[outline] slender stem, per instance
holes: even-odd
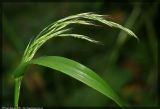
[[[22,80],[22,77],[18,77],[20,78],[16,78],[15,81],[15,86],[14,99],[14,107],[16,107],[16,109],[18,109],[18,104],[20,92],[20,88]]]
[[[146,23],[146,27],[147,31],[146,31],[148,35],[148,39],[150,47],[151,51],[152,49],[151,53],[152,51],[153,61],[155,62],[153,62],[155,66],[157,63],[157,53],[158,55],[157,50],[158,52],[157,48],[158,44],[157,45],[156,33],[154,27],[154,26],[151,20],[153,20],[149,17],[151,16],[146,16],[148,17],[145,17],[146,22],[144,23]]]
[[[6,35],[4,36],[8,39],[7,40],[11,41],[10,42],[16,50],[16,53],[20,48],[20,46],[21,48],[23,44],[24,45],[18,35],[18,33],[17,35],[15,30],[16,29],[14,29],[5,15],[2,15],[2,19],[3,27],[2,25],[3,29],[3,30]]]
[[[111,68],[111,66],[115,65],[116,62],[118,58],[118,56],[120,49],[126,41],[128,38],[127,36],[129,35],[127,34],[123,31],[121,31],[118,36],[117,41],[116,39],[116,43],[114,47],[112,53],[111,51],[109,63],[108,65],[110,66],[107,68]],[[136,5],[133,10],[126,22],[125,25],[125,27],[127,27],[131,29],[135,23],[137,18],[139,17],[141,10],[139,5]]]

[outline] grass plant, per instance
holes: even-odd
[[[92,12],[88,12],[86,13],[82,13],[74,15],[69,16],[65,18],[59,20],[53,23],[52,23],[42,30],[35,38],[30,41],[25,50],[20,63],[19,65],[14,72],[15,82],[14,106],[18,108],[18,102],[19,100],[21,83],[25,72],[26,72],[27,66],[30,64],[35,64],[51,68],[55,70],[59,71],[76,79],[96,90],[103,94],[107,97],[111,99],[115,102],[121,107],[125,106],[123,102],[120,98],[114,91],[107,82],[106,82],[92,70],[85,66],[77,62],[67,58],[58,56],[46,56],[35,58],[33,58],[36,53],[41,46],[46,42],[52,38],[55,37],[64,37],[68,36],[72,37],[86,40],[93,43],[102,43],[87,36],[79,34],[73,33],[67,33],[73,28],[68,28],[68,25],[75,24],[80,24],[85,25],[96,26],[95,21],[97,21],[104,24],[109,26],[112,27],[118,28],[124,31],[130,35],[138,39],[136,35],[130,30],[117,23],[110,21],[106,19],[105,15],[100,15]]]

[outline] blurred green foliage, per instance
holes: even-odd
[[[72,38],[54,38],[43,46],[36,55],[36,57],[44,55],[57,55],[66,57],[82,63],[95,71],[106,81],[108,81],[113,88],[120,96],[126,102],[131,106],[135,105],[138,106],[156,106],[158,102],[157,87],[157,75],[158,71],[157,58],[157,50],[158,42],[157,31],[158,25],[155,23],[158,22],[158,13],[159,3],[157,2],[152,3],[112,2],[83,2],[57,2],[49,3],[3,3],[2,25],[3,29],[3,41],[2,45],[3,49],[2,56],[3,54],[3,71],[2,84],[3,82],[2,97],[3,101],[1,106],[13,106],[14,82],[12,72],[18,64],[25,48],[29,41],[34,37],[47,25],[57,20],[67,16],[84,12],[94,12],[101,14],[110,15],[105,19],[109,19],[121,24],[133,30],[140,39],[139,43],[133,38],[127,36],[122,32],[117,29],[112,29],[108,27],[91,27],[78,25],[73,25],[75,33],[82,33],[104,43],[104,45],[98,45],[90,43],[86,41]],[[29,68],[23,79],[20,98],[20,106],[111,106],[115,104],[104,96],[96,91],[88,87],[76,80],[51,69],[31,65]]]

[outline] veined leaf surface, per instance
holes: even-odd
[[[46,57],[41,57],[34,59],[29,62],[31,64],[35,64],[51,68],[61,72],[74,78],[80,81],[94,89],[100,92],[114,101],[120,106],[122,107],[123,105],[122,101],[120,99],[109,85],[99,76],[93,71],[85,66],[77,62],[63,57],[57,56],[44,56]]]

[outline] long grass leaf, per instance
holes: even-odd
[[[85,66],[77,62],[63,57],[55,56],[48,56],[44,57],[41,57],[34,59],[28,63],[35,64],[51,68],[61,72],[74,78],[82,82],[87,85],[100,92],[114,101],[120,106],[122,107],[123,105],[122,101],[120,99],[108,84],[99,76],[93,71]]]

